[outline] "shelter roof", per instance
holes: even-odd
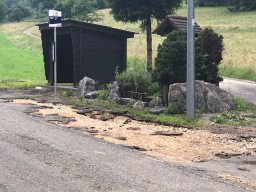
[[[154,33],[163,36],[165,36],[172,31],[177,29],[181,30],[185,32],[187,32],[187,17],[179,16],[167,15],[166,17],[158,26],[153,32]],[[196,23],[195,24],[195,33],[198,34],[202,30],[200,26]]]
[[[122,36],[128,38],[133,38],[136,33],[134,32],[118,29],[107,26],[96,24],[84,22],[79,20],[71,19],[63,19],[62,22],[62,26],[63,28],[68,27],[75,27],[89,30],[94,31],[105,33],[114,34],[112,35]],[[45,30],[49,30],[53,28],[50,28],[48,22],[46,22],[37,25],[41,31]]]

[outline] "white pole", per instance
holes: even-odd
[[[195,23],[194,18],[194,0],[187,0],[188,9],[187,26],[187,99],[186,97],[187,103],[187,110],[186,115],[189,120],[195,119],[195,44],[194,40],[195,36],[194,27]]]
[[[54,49],[55,49],[54,52],[55,53],[54,60],[54,94],[56,98],[57,94],[57,29],[58,28],[54,27],[54,46],[55,44]]]

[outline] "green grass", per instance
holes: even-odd
[[[225,125],[242,126],[247,126],[256,123],[256,108],[250,104],[249,104],[241,99],[240,98],[236,98],[236,106],[234,110],[230,111],[225,111],[219,114],[220,115],[215,115],[210,117],[210,120],[216,123]]]
[[[44,72],[42,54],[36,51],[28,50],[16,47],[9,41],[3,33],[0,33],[0,88],[25,88],[37,85],[45,84]]]

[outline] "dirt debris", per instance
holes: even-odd
[[[167,126],[133,120],[127,117],[107,112],[92,111],[85,113],[76,113],[80,111],[71,107],[59,104],[42,103],[32,100],[17,99],[12,102],[15,104],[25,104],[42,106],[32,114],[45,116],[53,114],[57,114],[65,118],[71,118],[75,120],[61,125],[68,127],[73,127],[87,134],[91,134],[98,138],[103,139],[109,142],[125,146],[136,146],[129,148],[139,149],[148,155],[157,157],[167,161],[184,162],[198,162],[208,160],[218,159],[215,154],[221,153],[226,154],[246,154],[244,153],[256,154],[253,150],[256,146],[256,139],[251,137],[251,142],[246,142],[246,140],[239,141],[232,139],[234,136],[227,133],[214,133],[214,131],[202,130],[194,130],[183,128]],[[151,135],[156,132],[183,133],[176,136],[168,137],[161,135]],[[88,127],[94,127],[94,129],[88,129]],[[100,120],[103,115],[104,119]],[[92,114],[95,117],[91,118]]]

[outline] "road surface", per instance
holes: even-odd
[[[256,84],[255,82],[239,80],[227,78],[224,78],[224,80],[221,84],[220,82],[220,88],[221,88],[229,92],[233,95],[241,98],[255,105],[256,105]]]
[[[88,192],[94,192],[99,191],[106,192],[110,191],[115,192],[188,192],[242,192],[246,190],[225,181],[210,172],[188,166],[184,166],[163,162],[145,155],[139,152],[120,146],[111,144],[84,134],[78,131],[54,125],[44,122],[38,117],[33,117],[22,112],[25,108],[25,106],[4,103],[0,101],[0,192],[40,192],[44,191],[59,192],[77,192],[81,191]]]

